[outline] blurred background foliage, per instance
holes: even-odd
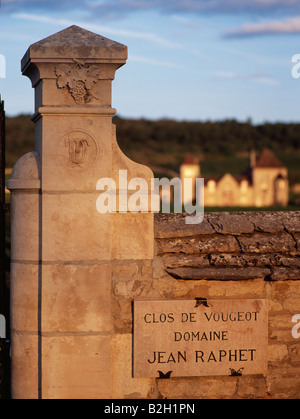
[[[193,122],[164,119],[157,120],[137,119],[126,119],[116,115],[113,120],[117,127],[117,139],[120,147],[125,154],[133,160],[151,167],[156,177],[173,177],[179,174],[179,167],[186,155],[192,155],[200,160],[201,168],[201,176],[216,175],[221,175],[225,173],[238,174],[246,170],[249,164],[249,154],[252,149],[258,152],[267,147],[271,149],[288,169],[290,186],[300,182],[300,123],[266,123],[259,125],[252,124],[250,120],[241,123],[235,120]],[[6,117],[6,167],[12,167],[18,158],[24,154],[34,149],[34,125],[29,115],[20,115],[16,117]]]

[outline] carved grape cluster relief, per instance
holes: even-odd
[[[73,60],[76,62],[73,66],[66,64],[62,64],[58,65],[55,69],[55,73],[57,76],[57,86],[60,88],[67,88],[71,94],[74,100],[78,104],[84,104],[90,102],[93,98],[98,99],[91,91],[92,87],[98,82],[99,78],[99,67],[95,65],[87,65],[83,62],[78,60]]]

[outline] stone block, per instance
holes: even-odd
[[[265,281],[261,278],[259,279],[255,279],[239,281],[207,281],[209,291],[209,295],[211,298],[222,297],[257,298],[267,298],[265,290]]]
[[[117,282],[114,286],[114,292],[115,296],[119,298],[130,299],[132,300],[136,298],[145,298],[148,294],[149,290],[151,289],[152,283],[152,279],[144,280],[146,279],[138,280],[131,279],[129,280],[124,280]]]
[[[16,192],[12,194],[11,201],[11,213],[12,223],[11,234],[12,238],[11,243],[11,256],[12,260],[27,261],[33,261],[37,262],[39,259],[39,196],[37,193]]]
[[[241,247],[242,252],[264,253],[287,253],[295,250],[295,242],[292,236],[287,233],[283,232],[274,235],[261,233],[256,233],[251,236],[240,236],[237,238]]]
[[[236,394],[237,388],[238,377],[205,377],[201,378],[183,379],[161,380],[157,380],[158,390],[162,397],[168,399],[219,399],[234,398]]]
[[[282,399],[286,400],[291,399],[298,399],[299,397],[300,380],[299,376],[291,378],[289,373],[287,374],[282,371],[282,375],[276,376],[277,377],[272,377],[268,380],[269,392],[273,399]]]
[[[38,318],[37,314],[38,310],[39,290],[38,291],[39,277],[39,268],[38,264],[12,263],[11,268],[10,288],[11,304],[15,309],[11,310],[11,328],[17,331],[23,331],[37,333],[38,327]]]
[[[42,254],[45,261],[85,261],[110,260],[111,256],[111,223],[110,214],[99,214],[96,209],[96,195],[87,193],[69,193],[65,194],[43,194],[43,236]]]
[[[42,336],[42,399],[105,399],[110,397],[110,336],[100,335],[102,334],[93,335],[92,333],[85,335],[74,335]]]
[[[115,334],[111,343],[111,378],[112,398],[116,399],[120,398],[131,399],[129,398],[145,399],[155,392],[155,379],[151,378],[143,379],[132,378],[132,334]]]
[[[294,257],[290,257],[279,253],[261,254],[233,254],[223,253],[221,254],[214,254],[210,255],[210,264],[214,266],[224,266],[255,267],[272,267],[270,266],[279,267],[283,267],[300,268],[300,259]]]
[[[288,350],[286,345],[282,344],[270,344],[268,348],[268,358],[270,362],[278,362],[283,360],[288,354]]]
[[[296,296],[291,296],[283,301],[283,307],[284,309],[289,311],[294,314],[300,312],[300,295],[294,295]]]
[[[207,218],[210,223],[213,227],[216,232],[222,234],[234,234],[238,235],[243,234],[252,234],[254,231],[254,225],[248,218],[248,214],[234,213],[228,213],[208,213]]]
[[[14,384],[11,390],[12,394],[11,395],[13,399],[37,399],[39,396],[38,356],[38,335],[19,332],[11,330],[11,379]],[[25,358],[27,362],[23,362]]]
[[[280,218],[273,212],[249,212],[248,214],[247,212],[249,222],[253,223],[255,231],[261,232],[272,233],[277,233],[284,230],[284,226]]]
[[[141,260],[152,259],[154,255],[153,234],[153,213],[117,213],[115,214],[111,214],[112,218],[112,259],[123,260]]]
[[[188,214],[155,214],[155,237],[160,238],[185,237],[201,235],[212,234],[215,232],[212,226],[207,219],[206,214],[205,214],[203,222],[199,224],[190,225],[185,223],[185,219]]]
[[[112,274],[114,278],[130,278],[135,275],[139,272],[139,268],[138,264],[134,261],[118,262],[114,261],[112,267]]]
[[[43,156],[42,175],[43,182],[42,183],[43,191],[86,191],[95,192],[95,201],[100,192],[96,193],[96,186],[98,179],[111,176],[112,153],[111,148],[111,126],[110,119],[102,118],[95,118],[91,115],[84,115],[80,114],[75,116],[64,117],[60,114],[54,115],[44,115],[43,120],[41,138],[37,138],[37,142],[43,141],[43,146],[40,151]]]
[[[280,312],[270,312],[269,315],[269,324],[270,328],[275,330],[279,328],[286,330],[288,330],[290,334],[294,324],[292,322],[292,317],[291,313],[287,313],[286,311]]]
[[[211,280],[246,280],[260,278],[264,278],[271,273],[268,268],[257,268],[253,267],[239,268],[232,267],[228,268],[212,268],[214,267],[206,268],[182,268],[178,267],[180,268],[166,269],[169,274],[178,279],[195,280],[204,280],[202,279]]]
[[[210,236],[206,236],[186,238],[162,239],[156,239],[158,254],[169,253],[198,254],[221,253],[227,252],[231,253],[240,251],[239,244],[234,236],[229,236],[214,235]]]
[[[151,298],[154,299],[156,298],[161,299],[184,298],[195,286],[195,282],[199,285],[199,281],[182,281],[175,279],[169,275],[165,275],[165,276],[154,279],[152,283]]]
[[[146,260],[142,262],[141,273],[141,274],[143,278],[147,277],[152,278],[153,272],[152,264],[152,260]]]
[[[42,290],[42,332],[109,332],[111,329],[111,314],[110,297],[111,287],[110,282],[111,270],[110,263],[103,263],[95,265],[61,265],[57,264],[43,265],[42,270],[43,279]]]
[[[296,242],[298,253],[300,250],[300,233],[294,233],[294,237]]]
[[[268,397],[268,391],[265,377],[261,375],[255,376],[244,376],[239,378],[237,388],[238,388],[237,395],[239,398],[256,399],[264,399]]]
[[[161,259],[165,268],[191,267],[193,268],[202,267],[206,267],[210,266],[210,261],[207,255],[199,255],[195,256],[191,255],[182,255],[170,256],[166,255],[161,258]]]
[[[275,281],[282,280],[300,280],[300,269],[298,268],[287,268],[277,267],[272,269],[272,273],[270,279]]]
[[[294,212],[288,211],[281,214],[281,219],[282,223],[287,231],[290,233],[300,233],[300,216],[299,212]]]

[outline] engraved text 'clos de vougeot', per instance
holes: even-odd
[[[192,300],[162,301],[134,301],[134,377],[154,377],[168,374],[172,376],[227,375],[233,375],[239,371],[248,374],[254,374],[265,373],[267,366],[267,353],[268,337],[267,300],[259,300],[246,299],[242,300],[212,300],[198,305]]]

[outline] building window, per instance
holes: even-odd
[[[247,180],[243,180],[241,183],[241,192],[247,192],[248,188],[248,182]]]
[[[213,192],[215,192],[216,188],[216,182],[213,180],[209,180],[208,183],[208,191],[212,193]]]

